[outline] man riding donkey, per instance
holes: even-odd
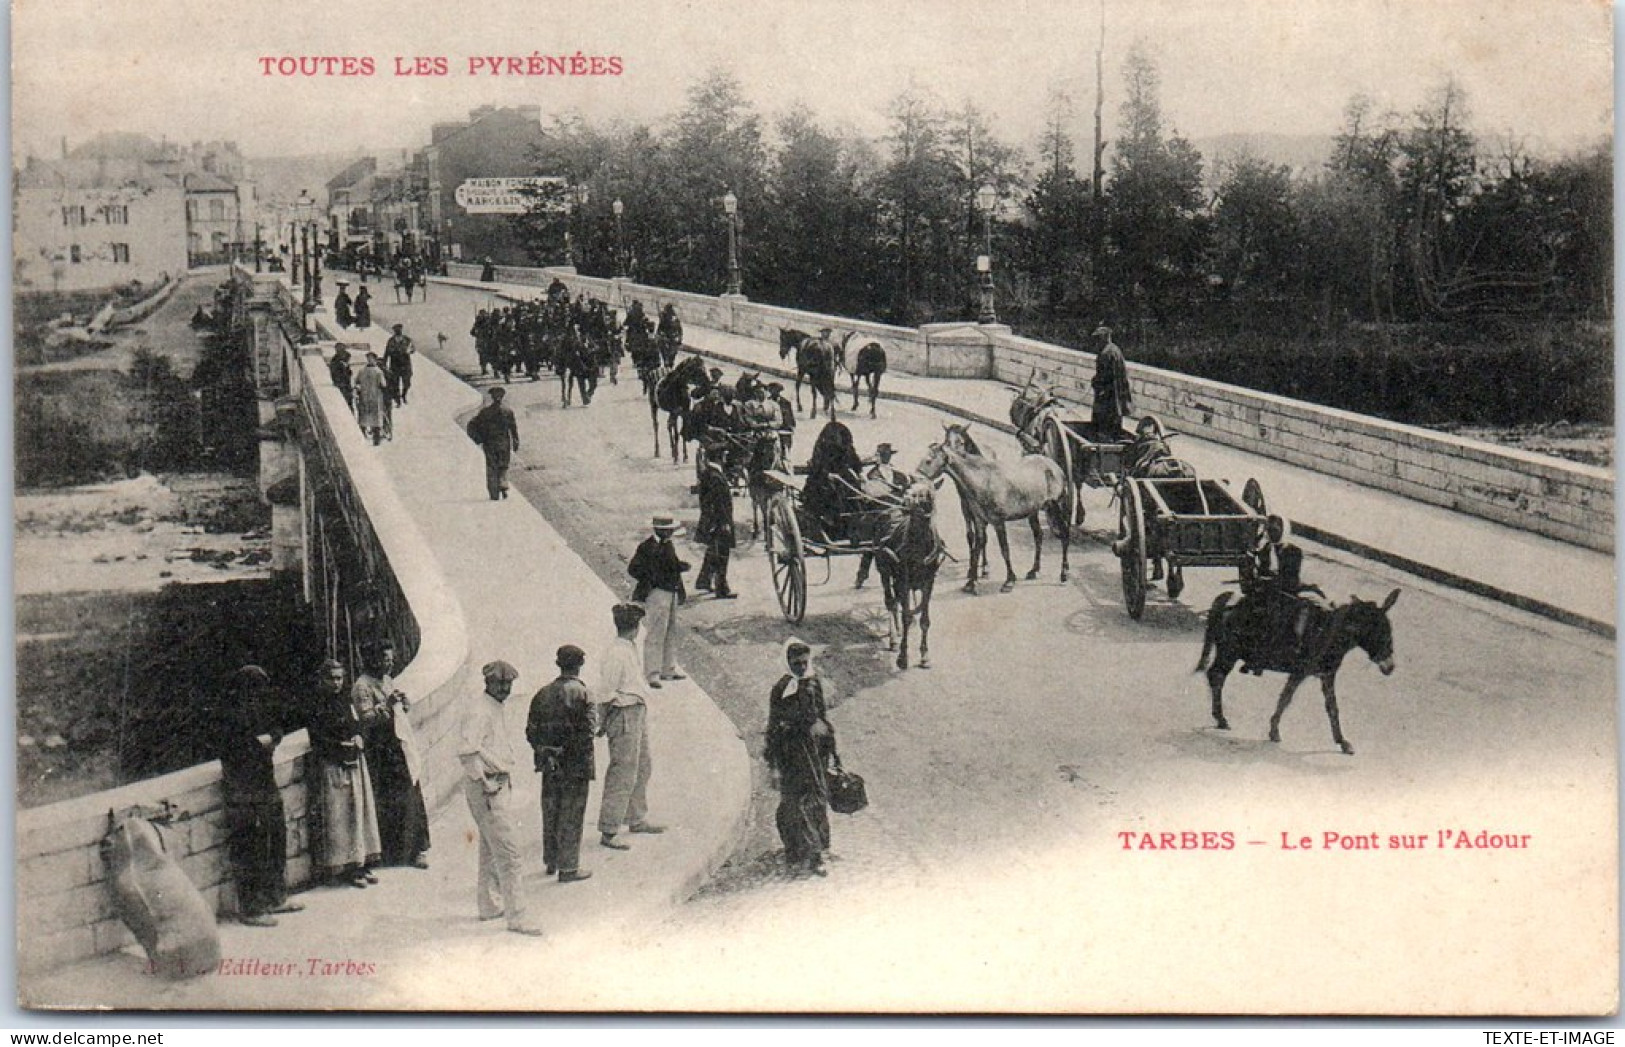
[[[1262,649],[1271,652],[1294,650],[1302,641],[1313,607],[1327,607],[1324,594],[1318,586],[1304,583],[1301,578],[1303,555],[1301,548],[1287,540],[1287,523],[1280,515],[1271,514],[1266,519],[1264,531],[1248,563],[1244,565],[1242,583],[1243,599],[1236,607],[1237,613],[1268,638]],[[1242,672],[1262,675],[1265,666],[1243,663]]]

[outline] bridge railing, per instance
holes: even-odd
[[[1129,362],[1128,369],[1138,411],[1159,414],[1185,432],[1266,457],[1595,550],[1613,552],[1615,531],[1614,472]],[[572,289],[622,305],[636,297],[646,306],[674,302],[684,322],[774,343],[780,326],[858,332],[886,343],[892,369],[921,376],[997,379],[1020,386],[1034,371],[1064,399],[1085,406],[1091,402],[1095,354],[1017,336],[999,325],[946,324],[907,329],[751,302],[733,296],[711,297],[615,280],[580,277],[567,268],[497,267],[498,281],[544,287],[556,277]],[[450,276],[478,280],[481,267],[451,265]]]
[[[289,289],[240,271],[235,276],[263,310],[256,323],[245,317],[243,335],[250,340],[261,394],[280,400],[261,414],[297,431],[307,466],[298,471],[302,503],[310,513],[318,502],[311,482],[330,488],[322,506],[343,505],[357,557],[368,565],[359,589],[372,608],[369,617],[411,657],[397,677],[397,685],[414,700],[411,713],[425,755],[425,800],[433,815],[459,794],[461,769],[456,758],[456,712],[473,679],[464,615],[427,544],[328,376],[323,343],[298,344],[299,322],[286,314],[298,301]],[[177,817],[160,831],[167,848],[216,912],[236,911],[219,762],[211,762],[102,792],[17,812],[16,836],[19,970],[31,973],[129,947],[134,940],[117,913],[98,845],[109,827],[109,812],[169,807]],[[302,730],[285,738],[273,758],[285,810],[288,881],[292,887],[308,884],[314,873],[306,788],[307,734]],[[307,579],[307,595],[324,615],[328,611]],[[313,681],[278,681],[293,691]]]

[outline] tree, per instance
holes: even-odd
[[[1136,43],[1125,58],[1125,98],[1122,109],[1122,127],[1108,199],[1107,219],[1116,288],[1121,297],[1144,296],[1153,314],[1160,320],[1172,295],[1190,289],[1201,275],[1206,235],[1200,154],[1182,137],[1163,138],[1159,93],[1161,81],[1154,61],[1142,43]]]
[[[878,185],[882,250],[888,255],[900,277],[894,285],[892,318],[908,324],[933,314],[953,287],[948,271],[957,249],[963,246],[963,213],[957,191],[961,178],[946,151],[944,132],[945,118],[938,103],[922,88],[913,85],[894,100],[891,107],[890,158]]]
[[[738,200],[740,227],[743,235],[763,213],[767,160],[760,119],[746,100],[736,75],[719,67],[708,72],[689,88],[687,106],[678,114],[666,173],[669,179],[659,200],[668,226],[677,231],[677,239],[659,270],[662,278],[706,290],[721,290],[727,279],[727,224],[720,201],[731,190]]]
[[[1024,203],[1029,220],[1018,238],[1020,265],[1034,276],[1047,311],[1053,315],[1063,310],[1069,301],[1091,289],[1094,275],[1091,249],[1097,214],[1089,182],[1080,178],[1075,166],[1075,146],[1066,128],[1076,114],[1071,98],[1062,91],[1052,90],[1046,108],[1046,121],[1037,146],[1037,175]]]
[[[871,293],[875,276],[874,207],[860,186],[858,166],[838,139],[821,128],[806,105],[796,105],[775,126],[782,144],[770,172],[759,235],[753,241],[753,257],[760,259],[757,289],[769,301],[811,309],[854,308],[867,312],[880,304]]]
[[[1219,191],[1213,211],[1214,264],[1229,293],[1256,296],[1278,296],[1295,282],[1295,275],[1301,262],[1296,218],[1292,208],[1290,171],[1286,166],[1269,164],[1252,157],[1242,157],[1233,163]]]

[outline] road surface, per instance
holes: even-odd
[[[950,552],[932,608],[932,669],[897,671],[883,645],[885,614],[877,584],[853,591],[854,559],[811,565],[807,620],[792,628],[779,614],[760,544],[737,549],[731,574],[738,601],[694,600],[682,610],[681,660],[759,753],[768,689],[782,669],[782,644],[794,634],[810,643],[835,695],[832,717],[848,767],[866,776],[873,806],[856,817],[833,816],[835,854],[828,879],[790,879],[777,867],[771,793],[761,772],[751,835],[715,882],[612,964],[616,983],[638,983],[654,1008],[1329,1012],[1497,1010],[1511,992],[1533,1010],[1561,1011],[1616,984],[1614,649],[1601,638],[1310,546],[1304,574],[1335,598],[1401,593],[1393,612],[1399,670],[1385,678],[1357,651],[1338,677],[1343,727],[1358,754],[1345,757],[1333,746],[1317,687],[1305,686],[1283,721],[1279,745],[1264,740],[1282,677],[1231,677],[1226,690],[1230,732],[1213,729],[1204,677],[1195,673],[1205,610],[1234,572],[1191,568],[1179,602],[1153,589],[1141,622],[1124,613],[1117,561],[1106,546],[1116,519],[1105,492],[1086,492],[1090,534],[1072,549],[1072,580],[1060,583],[1058,546],[1046,539],[1043,576],[1006,594],[960,592],[967,552],[952,486],[939,495],[938,522]],[[649,408],[628,373],[586,407],[562,408],[556,379],[508,385],[523,440],[513,479],[608,584],[630,590],[624,564],[657,512],[697,519],[693,468],[653,457]],[[375,303],[381,323],[404,322],[421,351],[482,387],[469,332],[475,309],[498,303],[486,292],[435,285],[426,304]],[[842,411],[862,453],[889,440],[908,469],[950,418],[924,408],[883,402],[878,421]],[[600,959],[559,974],[558,990],[569,999],[617,998]],[[1012,557],[1021,575],[1032,557],[1030,532],[1011,526]],[[793,458],[804,462],[819,424],[802,419]],[[1001,458],[1018,453],[1012,439],[979,433]],[[1460,847],[1483,830],[1502,847]]]

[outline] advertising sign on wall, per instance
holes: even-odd
[[[525,191],[526,187],[540,187],[546,185],[567,186],[567,179],[555,176],[520,176],[514,177],[474,178],[463,181],[454,192],[454,201],[468,214],[520,214],[529,210],[536,198]],[[565,205],[561,194],[555,206],[561,210]]]

